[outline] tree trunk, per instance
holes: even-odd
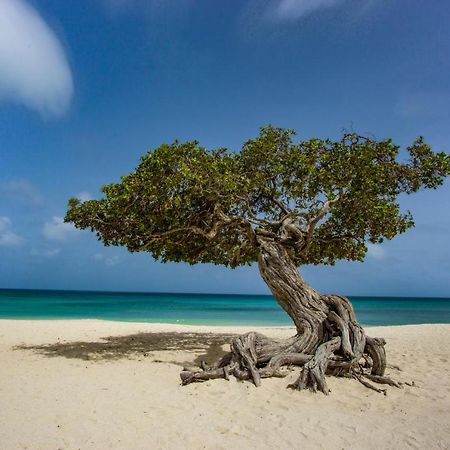
[[[307,353],[317,347],[324,337],[324,323],[328,313],[328,307],[322,300],[320,294],[311,287],[303,280],[285,248],[279,244],[266,240],[261,240],[258,261],[260,274],[270,289],[276,300],[291,318],[296,327],[298,337],[302,336],[305,342],[303,351]]]
[[[261,384],[261,378],[287,375],[280,368],[286,365],[295,365],[302,366],[302,370],[297,380],[288,386],[297,390],[308,389],[329,394],[325,374],[352,377],[357,379],[366,386],[380,392],[384,392],[363,379],[365,377],[375,382],[399,386],[399,384],[384,376],[386,361],[384,347],[385,341],[380,338],[369,338],[357,321],[352,306],[346,298],[334,295],[321,295],[303,280],[285,248],[280,244],[268,238],[259,238],[259,252],[258,263],[261,276],[267,284],[276,300],[291,318],[296,328],[297,334],[289,339],[282,341],[271,339],[259,333],[251,332],[235,338],[231,344],[231,351],[210,368],[203,365],[203,371],[184,370],[181,374],[182,384],[216,378],[229,378],[230,374],[241,380],[251,379],[257,387]]]

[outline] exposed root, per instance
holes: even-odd
[[[288,385],[288,387],[298,390],[309,389],[314,392],[320,391],[328,396],[329,390],[325,379],[325,375],[330,355],[341,346],[341,338],[336,337],[322,344],[318,347],[313,358],[305,364],[298,379],[292,384]]]
[[[372,361],[372,365],[371,374],[376,375],[383,376],[385,372],[386,366],[386,355],[384,347],[385,343],[385,340],[381,338],[374,338],[366,337],[366,342],[365,351],[370,357]]]
[[[313,328],[307,323],[302,332],[287,340],[278,341],[254,332],[247,333],[233,339],[228,353],[210,367],[203,363],[201,371],[185,370],[180,374],[183,386],[190,383],[220,378],[228,379],[233,376],[240,380],[251,380],[256,386],[260,386],[262,378],[287,376],[288,371],[281,369],[285,366],[301,366],[302,370],[297,380],[288,387],[298,390],[309,389],[314,392],[319,391],[327,395],[329,391],[326,381],[325,375],[329,375],[354,378],[369,389],[385,394],[387,390],[378,388],[368,381],[400,388],[402,384],[385,376],[386,362],[385,339],[368,337],[357,321],[352,307],[349,301],[343,297],[328,295],[321,298],[329,309],[328,315],[321,328],[321,332],[316,334],[316,344],[314,345]]]
[[[250,374],[254,384],[258,387],[261,383],[260,379],[260,375],[256,367],[258,357],[256,351],[256,346],[257,334],[251,332],[232,340],[231,349],[234,356],[234,360],[238,364],[234,371],[240,371],[245,378],[247,376],[243,374],[247,371]]]
[[[354,378],[356,379],[362,384],[366,387],[379,393],[384,393],[382,394],[386,395],[386,389],[382,389],[378,388],[370,383],[364,380],[362,376],[357,374],[354,374]]]
[[[395,381],[388,377],[375,375],[370,374],[366,374],[365,377],[370,380],[380,384],[385,384],[399,388],[402,388],[402,383]]]
[[[181,380],[183,385],[185,385],[194,382],[200,382],[205,381],[211,379],[221,378],[225,378],[229,375],[225,368],[218,368],[220,369],[215,369],[203,371],[198,371],[183,370],[180,375]]]

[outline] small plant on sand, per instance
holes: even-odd
[[[268,126],[261,129],[259,136],[244,143],[240,154],[223,149],[208,151],[196,142],[164,144],[143,156],[137,168],[119,182],[102,187],[104,198],[82,202],[71,198],[65,220],[82,229],[90,228],[105,245],[126,246],[130,252],[148,252],[161,262],[211,263],[233,267],[257,262],[261,275],[279,304],[291,318],[296,328],[295,337],[279,342],[252,331],[232,340],[230,352],[213,365],[197,371],[182,371],[181,377],[183,384],[215,378],[234,376],[240,379],[250,379],[258,386],[262,377],[282,376],[281,365],[297,365],[302,367],[299,377],[290,387],[328,393],[325,374],[354,377],[369,387],[376,388],[366,380],[390,384],[397,384],[385,376],[386,358],[383,339],[367,336],[358,321],[349,300],[342,296],[321,294],[303,280],[297,268],[309,264],[333,264],[340,259],[363,261],[368,249],[366,243],[381,243],[414,226],[411,214],[400,210],[398,194],[410,194],[422,188],[437,188],[450,173],[450,157],[445,153],[434,153],[421,137],[407,148],[404,157],[400,158],[400,148],[389,139],[379,140],[353,133],[344,134],[339,141],[312,139],[294,143],[294,131]]]

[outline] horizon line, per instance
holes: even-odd
[[[201,292],[151,291],[138,291],[108,290],[86,289],[59,289],[37,288],[6,288],[0,287],[0,291],[33,291],[56,292],[74,292],[99,293],[122,294],[138,294],[149,295],[153,294],[166,295],[198,295],[205,296],[209,295],[220,296],[235,296],[270,297],[274,298],[273,294],[256,294],[234,293]],[[346,295],[346,297],[353,298],[388,298],[411,299],[424,299],[428,298],[433,299],[450,299],[450,296],[447,297],[443,296],[410,296],[402,295],[398,296],[394,295]]]

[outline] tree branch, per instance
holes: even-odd
[[[280,201],[276,198],[274,194],[272,194],[271,199],[281,210],[285,215],[289,215],[292,211],[288,208]]]
[[[325,201],[322,207],[319,211],[317,215],[310,220],[307,226],[306,230],[306,234],[304,244],[302,249],[303,251],[307,249],[311,243],[314,230],[319,221],[322,220],[329,211],[331,207],[341,201],[343,197],[342,190],[336,198],[329,200]]]
[[[146,243],[140,247],[144,249],[151,245],[154,241],[166,238],[174,234],[183,233],[194,233],[202,236],[209,241],[211,241],[216,238],[222,226],[235,223],[235,229],[244,226],[247,228],[252,228],[249,222],[241,217],[231,217],[227,215],[216,206],[213,212],[220,218],[214,222],[208,231],[197,226],[178,227],[161,233],[148,235],[146,237]]]

